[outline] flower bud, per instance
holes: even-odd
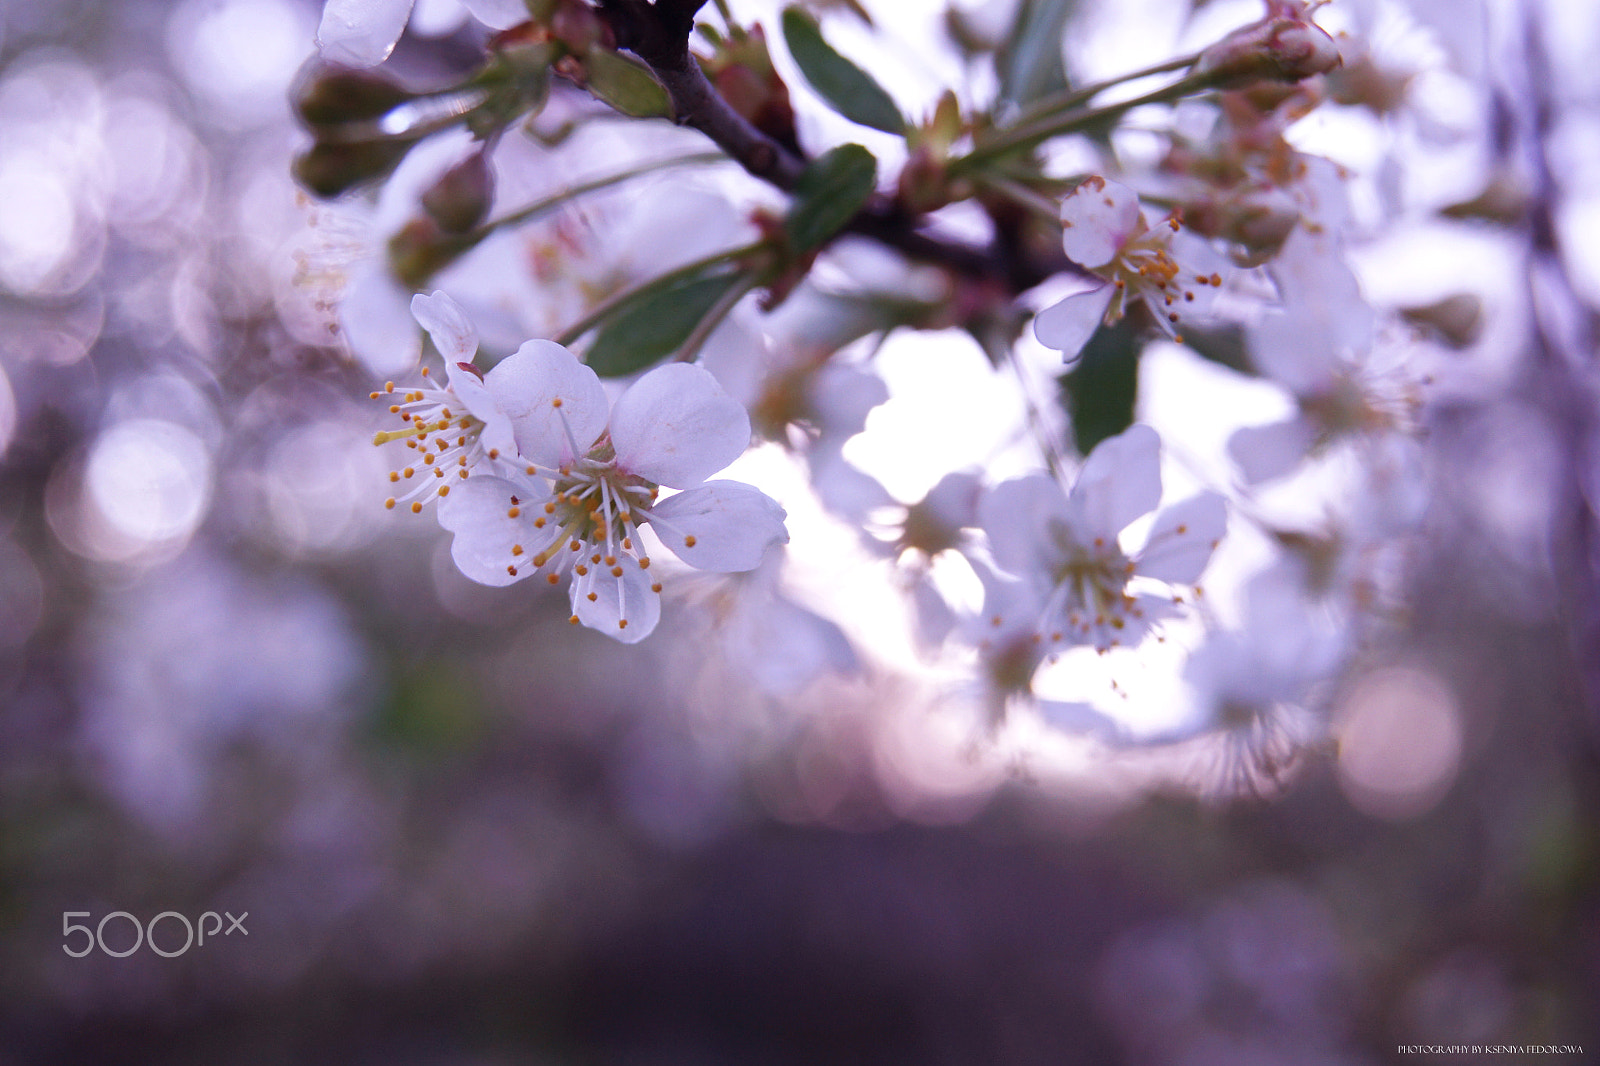
[[[1481,334],[1483,325],[1482,302],[1476,295],[1460,293],[1423,306],[1401,308],[1401,315],[1408,322],[1424,329],[1451,348],[1464,349],[1475,343]]]
[[[416,97],[393,80],[374,71],[332,66],[312,60],[303,68],[290,94],[294,107],[304,124],[312,128],[331,127],[377,119]]]
[[[493,201],[494,177],[484,151],[478,150],[452,166],[421,197],[422,206],[444,231],[450,233],[463,233],[475,228],[486,216]]]
[[[1240,88],[1259,81],[1294,82],[1332,70],[1340,65],[1341,59],[1337,45],[1331,36],[1313,23],[1298,17],[1269,17],[1235,31],[1206,49],[1195,63],[1194,73],[1205,76],[1211,87],[1225,89]]]
[[[787,87],[774,67],[762,28],[756,24],[747,30],[735,28],[729,37],[716,39],[713,55],[698,58],[703,71],[732,109],[761,131],[792,150],[799,150],[795,124],[795,115]]]
[[[414,144],[414,140],[390,138],[347,143],[318,143],[294,160],[292,171],[294,178],[311,193],[324,198],[335,197],[359,185],[382,178],[394,168]]]
[[[1220,234],[1238,246],[1249,265],[1263,262],[1276,255],[1301,221],[1302,215],[1299,207],[1287,193],[1280,189],[1268,187],[1250,192],[1224,207]]]
[[[1444,207],[1440,212],[1444,217],[1459,220],[1480,220],[1502,225],[1518,225],[1523,219],[1530,204],[1530,194],[1520,181],[1508,175],[1496,176],[1476,197]]]
[[[907,211],[917,214],[933,211],[951,202],[945,161],[926,146],[919,146],[911,152],[899,175],[897,185],[897,200]]]
[[[596,10],[583,3],[565,2],[557,5],[551,14],[548,23],[551,35],[566,46],[570,52],[581,55],[596,47],[615,48],[614,38],[609,27],[600,17]]]

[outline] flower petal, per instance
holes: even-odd
[[[382,378],[394,377],[415,367],[421,354],[420,336],[413,321],[404,312],[409,291],[402,288],[388,271],[375,263],[369,263],[353,275],[339,306],[338,313],[340,328],[352,352],[373,375]]]
[[[756,488],[739,482],[718,480],[681,492],[654,505],[649,512],[652,527],[664,544],[682,560],[699,569],[720,572],[748,571],[758,566],[770,545],[788,542],[784,508]]]
[[[1288,474],[1304,458],[1316,440],[1316,429],[1306,417],[1300,416],[1290,420],[1266,425],[1241,427],[1232,434],[1226,448],[1249,484],[1256,484]]]
[[[1034,336],[1045,346],[1063,352],[1067,362],[1074,361],[1102,321],[1115,292],[1114,285],[1103,283],[1094,288],[1074,294],[1039,312],[1033,320]]]
[[[1192,584],[1198,580],[1226,529],[1227,509],[1222,497],[1214,493],[1206,492],[1164,510],[1155,521],[1145,547],[1137,556],[1136,571],[1139,575],[1177,584]]]
[[[581,623],[625,644],[637,643],[652,633],[660,618],[660,595],[654,591],[649,576],[636,566],[628,565],[620,578],[612,576],[608,570],[597,568],[581,579],[575,578],[569,588],[573,613]]]
[[[1054,728],[1073,735],[1089,737],[1107,744],[1124,744],[1130,739],[1130,732],[1126,723],[1098,709],[1089,703],[1077,701],[1068,702],[1043,699],[1035,699],[1034,704],[1043,719]]]
[[[497,401],[484,382],[471,368],[470,363],[450,362],[445,365],[450,392],[466,407],[468,412],[484,424],[481,441],[484,448],[496,450],[507,458],[516,453],[516,446],[510,421],[501,410]]]
[[[509,419],[518,450],[523,457],[548,467],[556,467],[586,453],[604,430],[608,414],[607,398],[596,374],[565,348],[551,341],[538,339],[525,342],[517,351],[489,370],[484,381],[502,413]]]
[[[373,66],[387,58],[403,31],[411,11],[412,0],[327,0],[316,37],[323,58],[331,62],[361,67]]]
[[[890,399],[887,384],[879,377],[856,368],[826,363],[815,373],[810,393],[810,403],[817,422],[819,431],[842,441],[862,431],[870,411]]]
[[[515,575],[508,569],[516,564],[512,546],[533,542],[538,535],[531,524],[534,507],[524,506],[518,518],[509,517],[513,496],[524,504],[529,504],[538,493],[531,486],[491,476],[474,476],[453,486],[451,494],[440,501],[438,516],[441,526],[455,534],[451,549],[452,557],[460,571],[470,579],[485,585],[506,586],[534,573],[533,565],[517,566]]]
[[[1091,451],[1079,473],[1070,495],[1075,530],[1086,544],[1097,538],[1112,540],[1135,519],[1154,510],[1161,499],[1160,439],[1154,428],[1136,423],[1119,435],[1104,440]]]
[[[1005,646],[1020,638],[1037,632],[1044,603],[1040,589],[1035,583],[1011,579],[999,573],[983,562],[980,557],[971,561],[984,591],[981,615],[970,616],[964,629],[968,639],[981,645]]]
[[[1142,227],[1138,195],[1126,186],[1092,175],[1081,183],[1062,200],[1060,215],[1063,231],[1063,247],[1068,258],[1082,266],[1092,268],[1109,263]]]
[[[860,665],[849,639],[835,623],[779,595],[758,603],[744,603],[719,630],[728,656],[741,666],[764,691],[776,695],[794,695],[816,678],[826,672],[849,673]]]
[[[837,447],[819,441],[813,447],[808,459],[813,487],[826,510],[854,522],[864,522],[873,510],[894,505],[895,500],[877,480],[847,461]]]
[[[749,419],[742,405],[728,396],[710,373],[690,364],[671,363],[646,373],[618,399],[611,414],[610,429],[619,468],[666,486],[681,488],[696,485],[737,459],[750,444]]]
[[[529,21],[529,11],[525,0],[462,0],[463,4],[475,19],[498,31]]]
[[[993,488],[979,500],[978,513],[981,524],[987,535],[994,560],[1001,568],[1014,575],[1029,577],[1050,567],[1055,551],[1050,536],[1051,527],[1065,524],[1069,513],[1066,494],[1054,479],[1041,474],[1006,481]]]
[[[417,294],[411,299],[410,306],[413,317],[429,334],[436,348],[447,363],[471,362],[478,346],[477,334],[472,324],[458,303],[444,291],[435,291],[431,295]]]

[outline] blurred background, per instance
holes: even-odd
[[[303,143],[285,101],[321,14],[310,0],[183,0],[172,5],[45,0],[0,9],[0,1063],[530,1063],[1378,1063],[1415,1044],[1600,1044],[1600,688],[1600,542],[1593,330],[1600,295],[1595,12],[1585,3],[1490,7],[1526,32],[1498,56],[1483,37],[1441,43],[1481,64],[1473,106],[1483,173],[1515,176],[1523,193],[1485,240],[1514,265],[1492,279],[1492,327],[1460,357],[1473,371],[1428,413],[1433,502],[1406,586],[1406,615],[1335,699],[1339,743],[1272,766],[1256,797],[1207,785],[1238,770],[1226,739],[1150,755],[1107,752],[1072,776],[1006,765],[941,742],[927,678],[862,662],[801,685],[741,675],[699,614],[631,649],[567,625],[565,600],[473,586],[454,571],[434,523],[397,523],[380,506],[387,460],[370,447],[369,385],[307,295],[307,255],[340,242],[288,178]],[[63,952],[63,913],[243,913],[247,928],[172,957]],[[420,78],[467,69],[482,41],[423,2],[395,61]],[[115,948],[134,936],[115,921],[103,933]]]

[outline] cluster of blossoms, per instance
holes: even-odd
[[[444,293],[415,297],[412,310],[447,361],[449,385],[401,393],[390,408],[407,427],[377,434],[377,445],[403,439],[434,474],[410,495],[437,494],[440,523],[455,535],[451,554],[464,575],[487,585],[507,585],[539,573],[552,585],[568,575],[572,619],[631,644],[651,634],[659,620],[661,583],[652,572],[642,531],[645,527],[677,557],[697,569],[732,573],[756,568],[770,546],[788,541],[783,508],[760,491],[739,482],[706,480],[744,452],[750,439],[748,417],[708,373],[694,365],[670,364],[646,373],[611,405],[597,375],[562,346],[546,340],[531,340],[483,375],[468,361],[478,346],[475,331],[458,305]],[[415,477],[417,466],[390,473],[392,483]],[[374,397],[396,397],[391,386]],[[662,487],[682,490],[662,499]],[[409,503],[419,513],[424,500]]]
[[[1200,727],[1277,750],[1313,737],[1299,708],[1359,650],[1361,625],[1393,581],[1393,552],[1423,511],[1420,395],[1403,335],[1382,325],[1345,260],[1347,170],[1296,147],[1292,127],[1326,101],[1343,45],[1310,20],[1319,3],[1268,0],[1266,16],[1202,50],[1164,103],[1191,96],[1144,173],[1108,149],[1066,189],[1031,152],[1043,138],[1089,132],[1123,109],[1080,107],[1098,88],[976,107],[947,94],[924,126],[829,98],[847,119],[905,133],[911,158],[898,183],[873,182],[868,152],[805,154],[760,27],[706,33],[718,51],[702,64],[770,151],[744,154],[716,141],[751,172],[793,162],[777,185],[795,199],[785,217],[736,181],[617,189],[652,168],[691,161],[675,130],[608,141],[582,100],[550,143],[475,127],[429,138],[401,162],[378,204],[378,257],[352,282],[338,313],[351,349],[375,371],[389,352],[409,366],[420,349],[415,329],[395,310],[403,298],[444,359],[446,383],[375,393],[402,422],[377,438],[411,450],[388,505],[419,512],[434,501],[460,572],[489,586],[540,578],[569,588],[572,619],[628,644],[650,635],[662,610],[653,546],[702,571],[746,578],[685,582],[689,598],[731,630],[721,643],[750,650],[768,689],[792,692],[820,672],[859,663],[841,626],[787,596],[781,569],[786,512],[755,487],[713,478],[759,437],[799,460],[822,508],[858,531],[912,600],[922,650],[975,662],[990,721],[1023,700],[1063,727],[1121,736],[1097,710],[1036,695],[1040,671],[1077,649],[1137,649],[1183,621]],[[896,501],[856,442],[894,397],[874,357],[903,328],[963,331],[977,341],[1030,416],[1016,439],[1050,471],[1001,479],[950,470],[920,502]],[[1083,354],[1106,335],[1131,339],[1133,365],[1150,342],[1187,347],[1277,390],[1290,415],[1268,422],[1235,421],[1222,462],[1189,498],[1163,506],[1162,436],[1183,433],[1129,404],[1117,423],[1076,437],[1082,461],[1064,460],[1057,412],[1095,406],[1096,395],[1040,401],[1037,379],[1069,365],[1066,391],[1094,389]],[[567,78],[617,107],[596,85],[618,56],[608,26],[656,9],[550,2],[465,5],[495,36],[497,73]],[[385,56],[408,19],[409,3],[328,3],[321,36],[325,56],[368,66]],[[971,195],[985,189],[995,251],[1027,260],[998,271],[970,245],[941,245],[933,229],[896,231],[904,217]],[[1243,611],[1224,623],[1198,606],[1201,579],[1231,528],[1270,546],[1273,560],[1234,580]],[[617,325],[650,342],[653,316],[665,341],[622,367],[534,335],[577,342]],[[934,578],[946,559],[978,580],[981,608]],[[472,221],[453,228],[438,203],[471,185]],[[1076,290],[1040,309],[1029,287],[1048,276]],[[489,352],[515,351],[484,372],[474,365],[480,328]],[[1005,116],[1016,105],[1029,116],[1007,155]],[[575,157],[586,162],[564,192],[547,178]],[[1207,334],[1234,337],[1232,354],[1217,358],[1197,341]],[[1303,506],[1277,511],[1275,492],[1296,483]],[[586,164],[607,150],[620,163],[604,178]],[[601,378],[639,374],[613,401]],[[488,200],[524,205],[486,223]],[[1060,356],[1034,367],[1030,337]],[[849,212],[826,202],[853,187],[860,195]],[[427,279],[453,294],[410,297]],[[835,228],[812,240],[819,217]],[[1324,477],[1342,463],[1356,476]]]

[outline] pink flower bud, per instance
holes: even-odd
[[[1332,70],[1340,65],[1341,59],[1337,44],[1326,32],[1312,22],[1296,17],[1272,16],[1236,30],[1205,50],[1195,64],[1195,73],[1208,76],[1213,87],[1228,89],[1243,87],[1259,81],[1294,82]]]

